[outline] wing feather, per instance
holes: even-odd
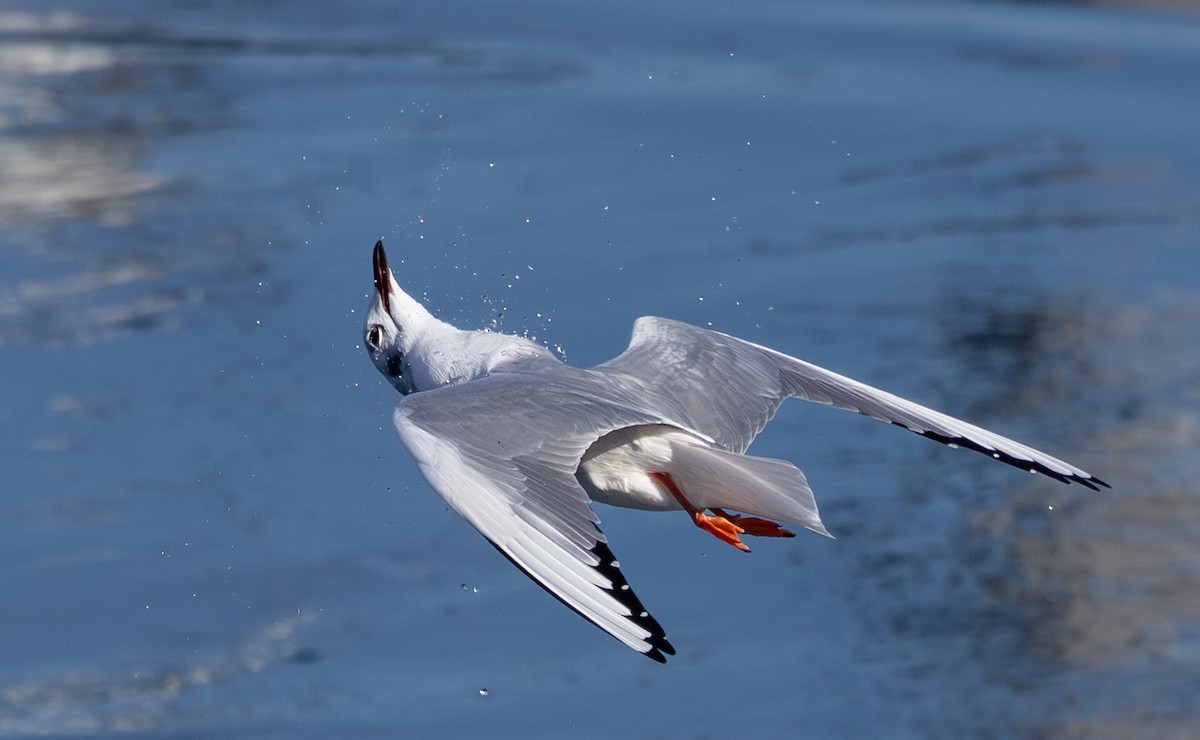
[[[654,408],[709,436],[726,449],[742,453],[787,397],[794,397],[853,411],[900,426],[938,442],[972,449],[1019,468],[1040,473],[1065,483],[1077,483],[1095,489],[1108,484],[1083,470],[1050,455],[987,430],[788,355],[725,334],[658,317],[643,317],[637,321],[629,348],[617,358],[594,369],[628,385],[640,384],[640,392]]]
[[[646,421],[642,415],[589,398],[570,387],[515,374],[499,375],[406,397],[393,414],[398,435],[433,488],[515,565],[556,598],[628,646],[661,662],[674,651],[663,631],[629,587],[609,549],[587,496],[573,476],[585,449],[601,435],[619,426]]]

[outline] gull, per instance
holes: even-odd
[[[392,417],[398,436],[433,489],[510,561],[557,599],[627,646],[659,662],[676,653],[664,631],[632,591],[601,530],[591,502],[652,511],[684,511],[699,528],[746,552],[741,536],[794,537],[779,521],[828,535],[806,476],[789,462],[744,454],[786,397],[794,397],[852,411],[893,424],[946,445],[971,449],[1023,470],[1095,489],[1108,485],[1082,469],[1003,436],[763,346],[666,318],[642,317],[635,322],[629,347],[615,358],[589,369],[569,367],[545,347],[520,337],[487,331],[464,331],[438,319],[398,286],[380,240],[373,251],[374,292],[364,323],[364,346],[375,366],[403,396]]]

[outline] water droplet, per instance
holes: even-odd
[[[486,688],[482,688],[478,690],[479,696],[487,698],[486,697],[490,696],[490,690]]]

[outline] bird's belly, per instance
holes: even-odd
[[[674,427],[663,425],[644,425],[617,430],[599,439],[585,453],[576,474],[577,479],[593,501],[621,507],[648,510],[677,510],[682,507],[665,488],[650,477],[651,472],[670,472],[672,452],[669,440],[672,435],[693,436]]]

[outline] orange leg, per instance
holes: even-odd
[[[791,537],[795,535],[774,522],[759,518],[730,514],[721,509],[711,509],[713,515],[707,515],[688,500],[670,474],[659,472],[649,474],[651,478],[663,486],[692,517],[696,525],[721,540],[745,552],[749,552],[749,548],[739,539],[741,534],[776,537]]]

